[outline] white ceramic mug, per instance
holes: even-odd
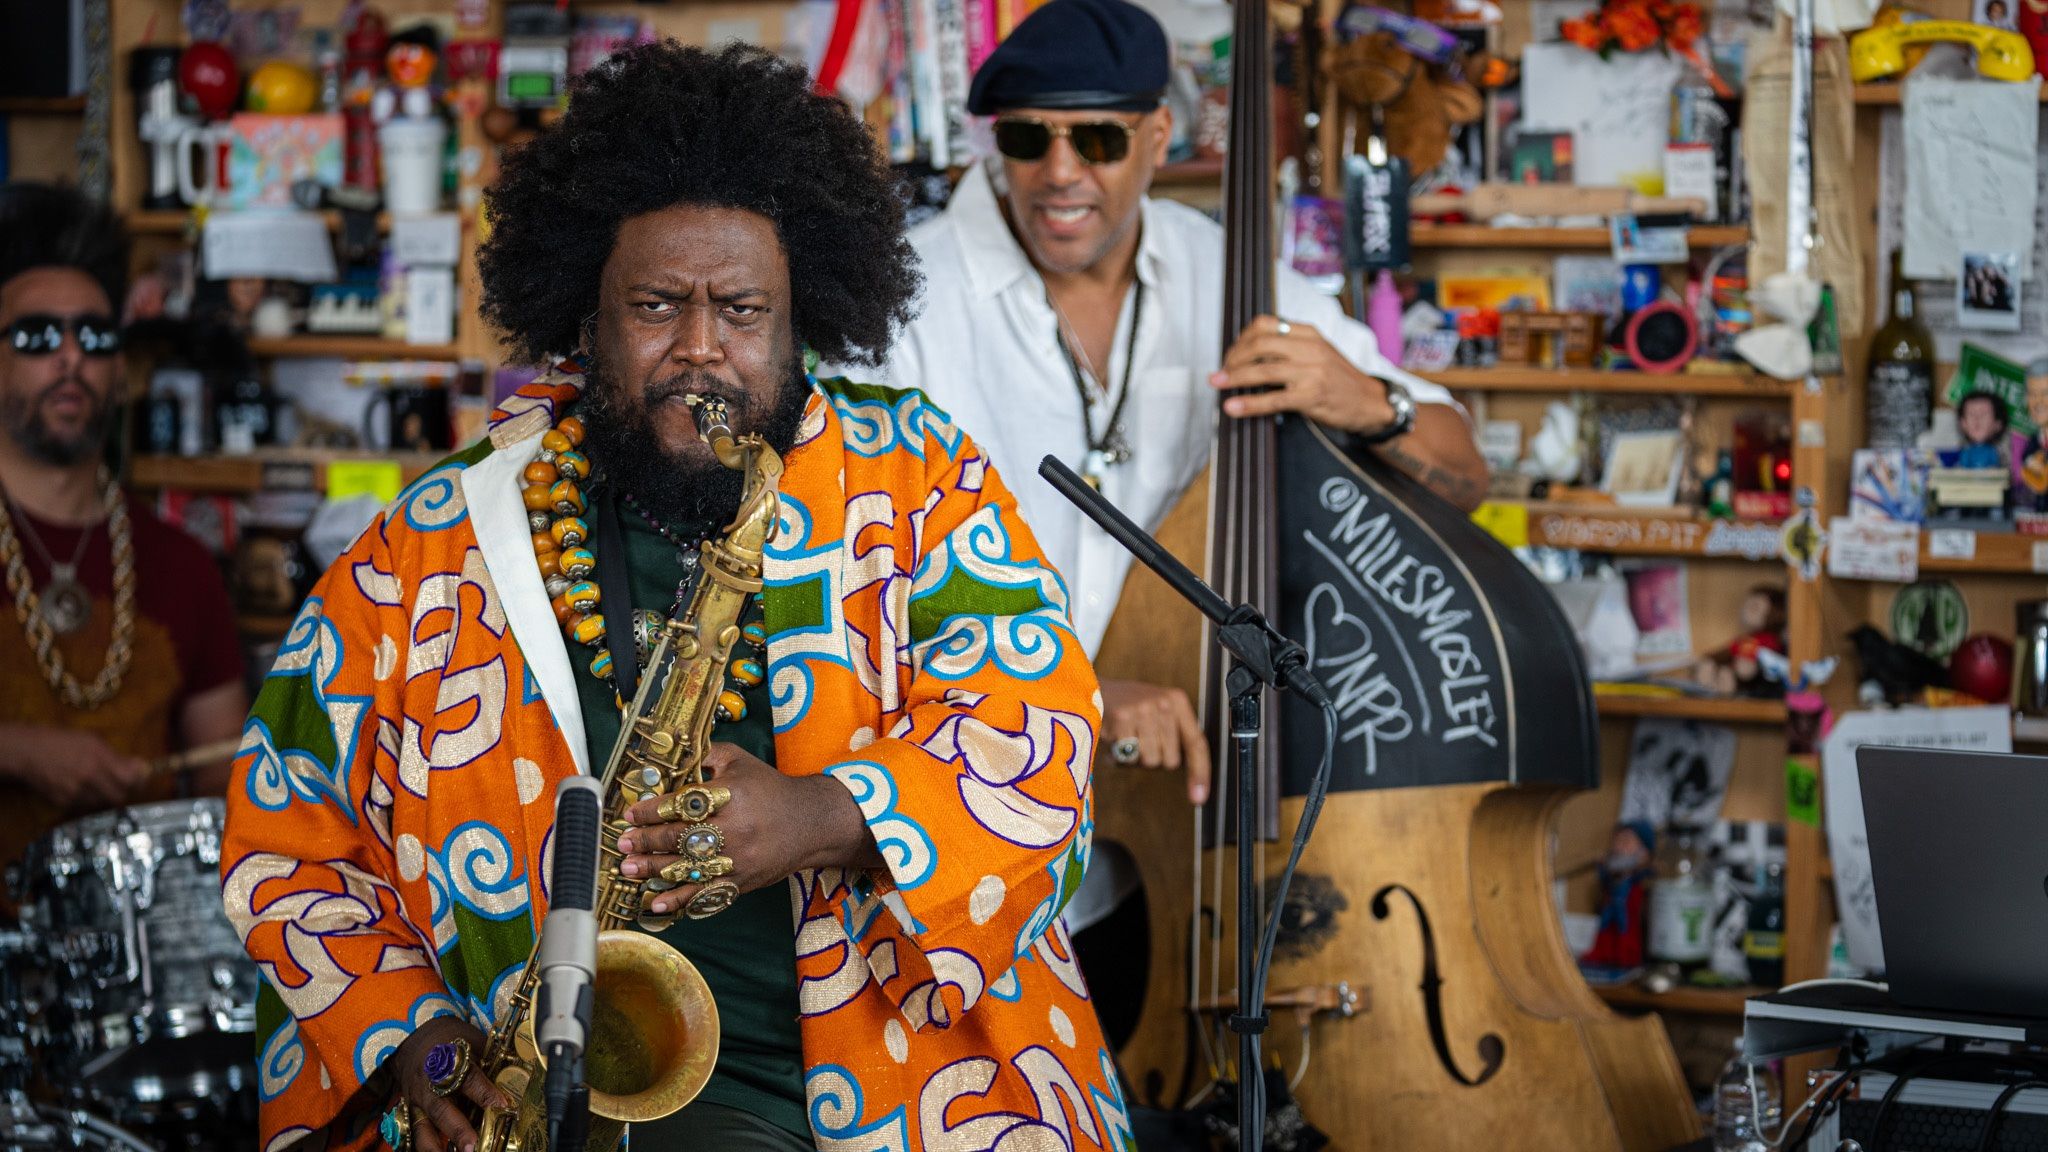
[[[232,145],[233,133],[229,121],[188,128],[177,137],[172,150],[178,193],[187,205],[212,205],[225,195],[229,150]]]
[[[377,131],[382,163],[385,209],[394,214],[422,214],[436,212],[440,206],[447,127],[438,117],[393,119],[380,126]]]

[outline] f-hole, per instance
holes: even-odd
[[[1406,898],[1416,915],[1423,952],[1423,976],[1419,986],[1423,1000],[1431,1039],[1440,1064],[1458,1082],[1468,1087],[1477,1087],[1492,1078],[1504,1062],[1505,1044],[1497,1033],[1486,1033],[1480,1037],[1476,1048],[1483,1067],[1477,1076],[1468,1076],[1458,1065],[1452,1055],[1444,1021],[1442,979],[1439,970],[1433,931],[1424,905],[1414,893],[1401,884],[1390,884],[1376,892],[1371,903],[1372,915],[1378,920],[1386,920],[1392,912],[1389,896],[1397,892]]]

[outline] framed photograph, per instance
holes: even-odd
[[[2021,286],[2018,254],[1964,251],[1957,285],[1957,313],[1959,327],[1991,331],[2018,332],[2020,325],[2020,300]]]
[[[1683,467],[1685,434],[1681,429],[1618,432],[1610,440],[1602,472],[1602,490],[1612,495],[1619,505],[1637,507],[1666,507],[1675,504]]]
[[[1626,565],[1621,571],[1628,588],[1630,611],[1638,630],[1636,657],[1639,668],[1655,672],[1690,665],[1694,657],[1690,623],[1689,597],[1685,564],[1672,562],[1645,562]]]
[[[1975,23],[2009,31],[2017,31],[2016,14],[2014,10],[2015,0],[1972,0],[1972,19]]]

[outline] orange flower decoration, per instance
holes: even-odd
[[[1628,52],[1639,52],[1656,45],[1659,41],[1661,31],[1657,22],[1644,7],[1632,5],[1615,7],[1607,16],[1607,23],[1621,49]]]
[[[1593,20],[1581,18],[1564,20],[1560,26],[1560,32],[1563,38],[1588,50],[1597,52],[1604,48],[1607,37],[1605,33]]]

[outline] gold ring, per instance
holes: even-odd
[[[724,786],[712,785],[692,785],[664,799],[657,808],[657,815],[666,822],[702,822],[716,814],[731,798],[730,790]]]
[[[686,859],[676,861],[662,868],[660,877],[671,884],[701,883],[731,874],[735,868],[733,862],[728,856],[717,855],[701,860]]]
[[[695,860],[708,860],[723,853],[726,841],[721,829],[715,823],[703,822],[687,826],[679,837],[677,847],[679,854]]]
[[[728,880],[718,880],[703,887],[685,906],[685,914],[692,919],[704,919],[723,911],[732,904],[739,894],[737,886]]]

